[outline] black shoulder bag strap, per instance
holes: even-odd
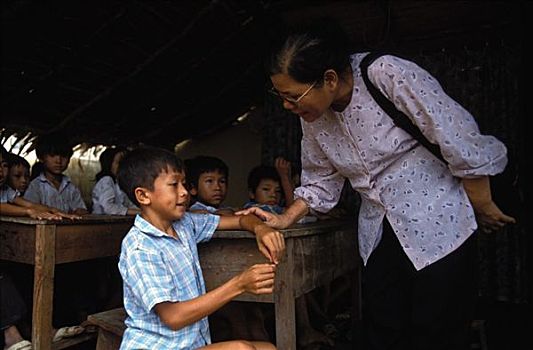
[[[392,118],[395,125],[403,129],[430,151],[438,158],[446,163],[440,151],[440,149],[437,145],[430,143],[417,126],[402,112],[396,108],[394,104],[375,87],[369,79],[368,74],[368,66],[376,59],[384,55],[388,55],[385,53],[375,52],[371,52],[363,58],[360,64],[360,68],[362,77],[367,89],[378,105]]]

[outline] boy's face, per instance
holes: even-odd
[[[61,175],[67,169],[70,159],[71,158],[61,155],[45,155],[39,160],[43,163],[43,167],[45,171],[54,175]]]
[[[218,208],[225,199],[227,194],[227,179],[225,175],[218,171],[209,172],[203,173],[199,176],[198,183],[198,188],[191,188],[191,194],[196,196],[199,201],[205,204],[209,205],[213,207]]]
[[[29,169],[25,166],[21,164],[13,165],[9,170],[8,184],[14,189],[20,192],[25,192],[29,185],[30,173]]]
[[[185,176],[183,172],[178,172],[168,169],[165,171],[161,172],[155,180],[153,192],[144,188],[145,198],[140,198],[136,190],[137,198],[141,204],[149,207],[150,212],[155,214],[160,219],[170,221],[181,219],[186,211],[188,202],[188,192],[186,188]],[[144,201],[145,199],[149,202]]]
[[[281,199],[281,188],[279,182],[271,179],[262,179],[259,183],[254,193],[251,193],[251,199],[255,200],[257,203],[271,205],[278,205]]]
[[[5,160],[1,154],[0,155],[0,185],[3,185],[5,182],[7,178],[8,174],[8,164],[6,158]]]

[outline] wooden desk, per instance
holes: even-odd
[[[289,229],[283,230],[286,244],[286,254],[277,269],[274,295],[258,295],[244,294],[235,300],[274,303],[275,307],[276,344],[278,349],[296,350],[295,298],[329,282],[346,273],[352,273],[355,289],[353,295],[354,311],[359,312],[359,262],[357,246],[357,225],[353,222],[327,220],[314,223],[295,225]],[[253,264],[267,262],[266,258],[258,251],[255,236],[246,231],[217,231],[210,242],[199,245],[200,262],[202,267],[207,290],[213,289]],[[351,317],[358,318],[360,314],[356,313]]]
[[[133,217],[101,215],[89,215],[80,220],[68,220],[58,221],[36,220],[28,218],[0,216],[0,259],[34,265],[34,282],[32,324],[32,341],[34,349],[45,350],[53,349],[51,340],[52,326],[53,298],[55,265],[65,263],[119,255],[122,239],[130,228],[133,222]],[[54,343],[54,349],[62,348],[61,342]]]

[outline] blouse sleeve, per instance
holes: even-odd
[[[301,145],[301,159],[302,165],[301,182],[301,186],[294,190],[295,198],[300,198],[306,202],[311,209],[325,213],[332,209],[339,201],[344,182],[344,178],[332,165],[324,153],[315,139],[309,135],[308,125],[302,120],[302,125],[303,135]]]
[[[120,203],[121,199],[117,196],[113,179],[109,176],[105,176],[98,181],[95,185],[93,189],[92,200],[93,198],[93,207],[95,208],[100,207],[103,212],[100,214],[117,215],[126,215],[128,208]]]
[[[503,171],[507,163],[507,150],[504,144],[493,136],[481,134],[475,119],[467,110],[445,93],[437,80],[429,73],[414,63],[394,56],[382,56],[369,66],[368,75],[373,84],[400,110],[406,114],[430,142],[438,144],[443,156],[448,163],[453,175],[462,178],[470,178],[488,175],[494,175]]]

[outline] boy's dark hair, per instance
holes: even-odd
[[[155,179],[163,172],[170,170],[174,170],[179,172],[183,171],[183,165],[181,160],[173,153],[165,149],[154,147],[142,147],[127,153],[121,161],[117,177],[119,186],[133,203],[140,207],[134,192],[137,187],[143,187],[153,191]]]
[[[60,132],[51,133],[42,135],[38,138],[35,150],[38,158],[41,159],[46,155],[58,155],[70,158],[73,153],[73,145],[69,142],[66,134]]]
[[[2,157],[2,161],[8,163],[8,158],[9,158],[11,153],[7,151],[3,145],[0,145],[0,153]]]
[[[40,175],[43,171],[44,167],[44,165],[42,162],[38,161],[36,162],[35,162],[31,168],[30,177],[30,181],[34,179]]]
[[[112,174],[111,167],[115,157],[119,153],[126,152],[126,148],[120,147],[110,147],[103,151],[100,155],[99,159],[101,170],[97,173],[95,177],[98,182],[102,177],[106,176],[110,176],[111,178],[115,179],[115,175]]]
[[[261,180],[268,179],[275,180],[273,181],[281,182],[279,175],[275,167],[266,165],[260,165],[253,168],[250,172],[248,176],[248,189],[254,193],[257,188]]]
[[[187,181],[190,187],[197,188],[200,175],[207,172],[218,171],[224,175],[227,179],[229,175],[229,171],[228,167],[224,161],[219,158],[212,156],[197,156],[191,159],[187,159],[185,162],[187,178]]]
[[[333,18],[317,18],[288,29],[283,41],[279,41],[273,45],[270,52],[265,61],[266,70],[270,76],[277,74],[287,74],[300,83],[310,83],[317,82],[318,87],[322,85],[324,72],[329,69],[333,69],[339,74],[345,71],[350,64],[350,42],[347,34],[343,27]]]
[[[8,156],[7,160],[8,162],[8,167],[10,168],[14,166],[21,165],[25,167],[30,171],[31,167],[29,163],[26,159],[19,155],[12,153],[11,152]]]

